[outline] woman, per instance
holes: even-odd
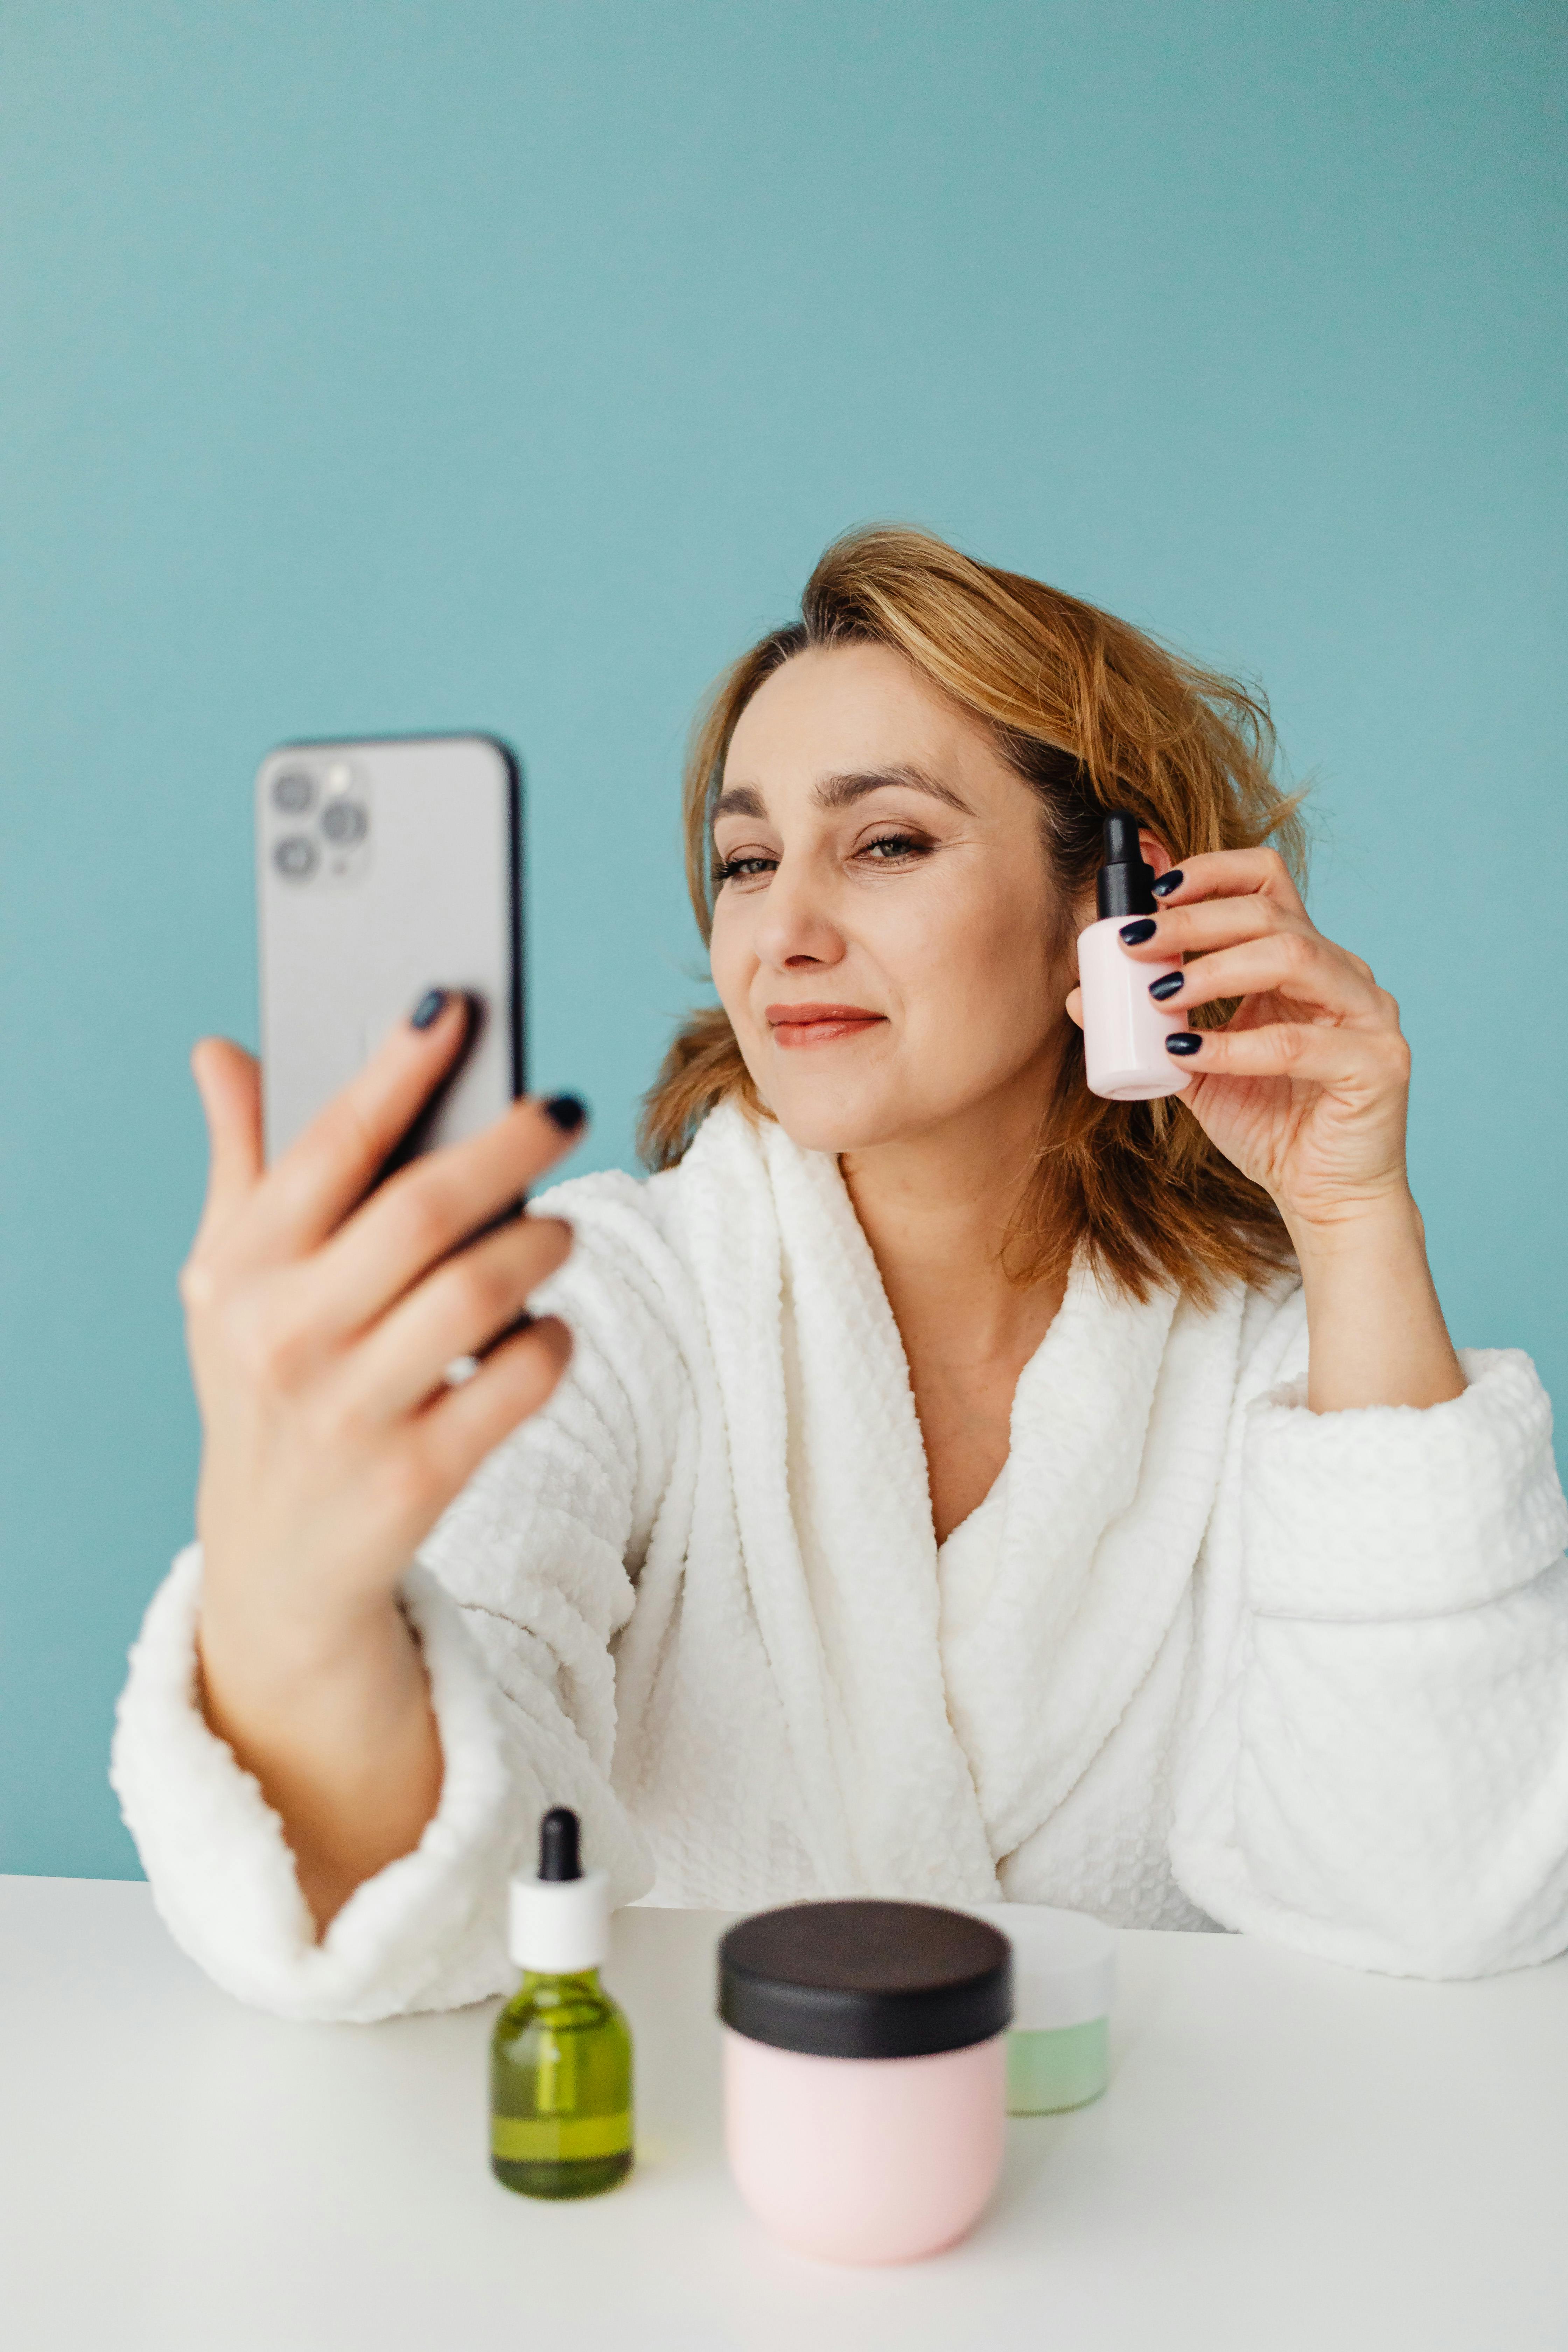
[[[505,1982],[501,1895],[547,1802],[574,1803],[621,1897],[733,1906],[851,1891],[1068,1903],[1126,1925],[1246,1928],[1373,1969],[1459,1976],[1537,1960],[1568,1944],[1568,1572],[1546,1398],[1518,1352],[1454,1354],[1434,1290],[1403,1157],[1408,1059],[1393,999],[1309,920],[1284,856],[1297,840],[1259,707],[1102,613],[908,531],[878,530],[828,550],[793,626],[763,640],[722,682],[695,743],[686,798],[689,877],[721,1006],[687,1025],[648,1103],[652,1181],[588,1176],[458,1250],[562,1154],[583,1113],[572,1098],[521,1105],[489,1132],[365,1188],[459,1047],[463,1011],[434,991],[315,1128],[264,1174],[254,1064],[213,1040],[195,1057],[213,1140],[210,1199],[183,1286],[205,1438],[195,1548],[153,1602],[121,1708],[115,1779],[163,1914],[185,1947],[234,1991],[289,2015],[357,2019],[470,2000]],[[1137,811],[1162,908],[1122,934],[1134,961],[1181,957],[1192,1084],[1178,1104],[1110,1104],[1086,1093],[1073,980],[1108,804]]]

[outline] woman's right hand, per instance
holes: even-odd
[[[563,1222],[524,1215],[491,1226],[566,1150],[584,1114],[573,1099],[520,1103],[481,1135],[413,1160],[372,1192],[374,1178],[458,1055],[468,1018],[462,999],[451,996],[422,1027],[406,1022],[271,1168],[263,1167],[258,1066],[226,1040],[204,1040],[192,1062],[212,1138],[208,1201],[181,1284],[204,1440],[196,1517],[204,1552],[200,1656],[206,1716],[283,1817],[308,1902],[322,1927],[360,1881],[415,1845],[439,1797],[442,1761],[424,1669],[397,1597],[416,1547],[489,1452],[552,1394],[571,1352],[566,1327],[551,1317],[515,1330],[532,1290],[564,1260],[571,1234]],[[478,1358],[472,1377],[450,1386],[447,1369]]]

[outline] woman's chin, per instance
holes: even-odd
[[[837,1098],[812,1099],[808,1089],[775,1089],[767,1103],[768,1109],[793,1143],[802,1150],[837,1155],[864,1151],[885,1143],[905,1140],[930,1123],[911,1104]]]
[[[884,1050],[874,1057],[866,1044],[858,1041],[816,1049],[764,1051],[749,1062],[761,1101],[792,1141],[802,1150],[837,1155],[864,1152],[887,1144],[906,1144],[943,1126],[958,1111],[973,1105],[973,1072],[931,1074]]]

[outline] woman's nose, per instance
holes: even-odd
[[[831,918],[825,890],[805,860],[792,863],[786,855],[773,873],[767,888],[753,941],[760,959],[778,970],[806,963],[826,965],[838,961],[844,951],[844,941]]]

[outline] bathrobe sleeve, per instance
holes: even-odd
[[[632,1616],[637,1583],[686,1442],[692,1408],[668,1254],[630,1180],[605,1175],[558,1187],[548,1206],[574,1221],[578,1242],[566,1268],[537,1297],[536,1307],[565,1315],[575,1339],[572,1366],[550,1403],[487,1460],[428,1540],[405,1581],[404,1606],[423,1650],[444,1754],[442,1797],[417,1848],[360,1886],[318,1943],[280,1822],[254,1779],[206,1726],[196,1696],[195,1633],[202,1566],[196,1546],[183,1554],[147,1613],[120,1707],[111,1776],[162,1914],[178,1942],[227,1990],[282,2016],[355,2021],[475,2000],[512,1981],[504,1939],[506,1881],[531,1851],[543,1809],[568,1802],[581,1814],[587,1854],[609,1871],[616,1902],[646,1893],[653,1876],[645,1846],[612,1784],[616,1717],[614,1643]]]
[[[1176,1795],[1171,1861],[1184,1892],[1223,1927],[1261,1933],[1346,1965],[1426,1977],[1468,1977],[1531,1963],[1568,1948],[1568,1519],[1552,1458],[1551,1406],[1528,1358],[1515,1350],[1464,1351],[1465,1392],[1431,1409],[1375,1408],[1315,1414],[1305,1409],[1305,1323],[1299,1293],[1262,1321],[1244,1370],[1226,1462],[1198,1582],[1199,1699]]]

